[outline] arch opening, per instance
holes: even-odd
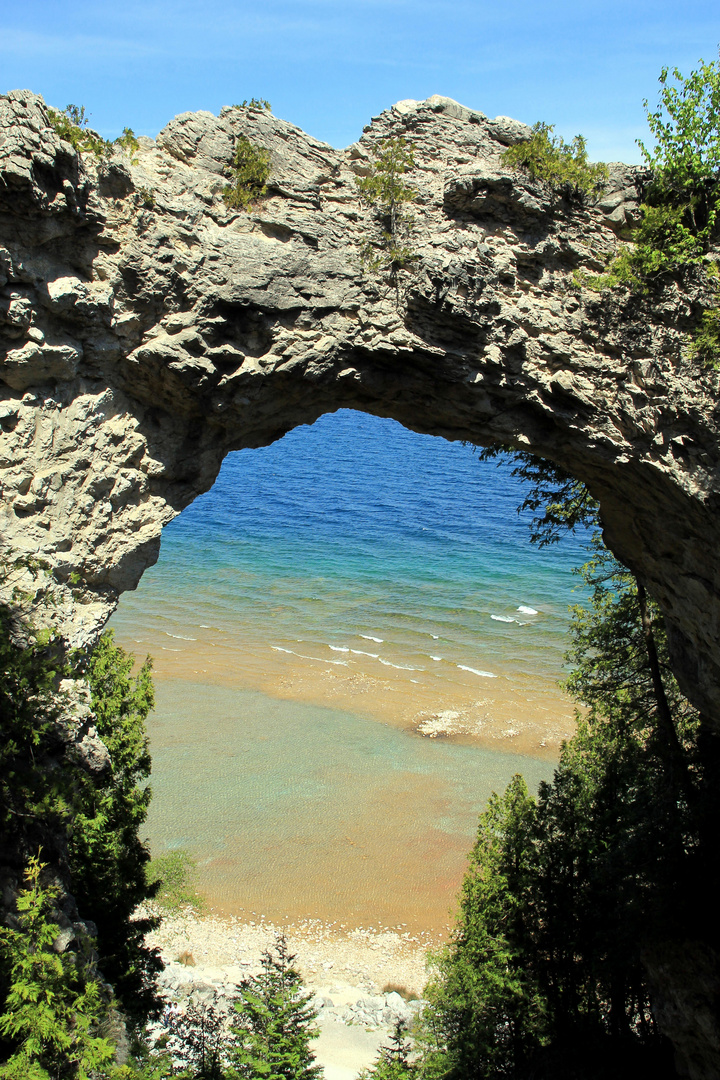
[[[229,455],[215,485],[166,530],[163,553],[136,593],[126,595],[111,623],[125,648],[155,656],[159,709],[150,727],[155,764],[149,833],[156,851],[187,846],[198,859],[212,902],[227,912],[409,927],[417,934],[443,933],[474,835],[478,813],[492,790],[502,790],[516,771],[525,773],[531,786],[551,777],[561,740],[574,732],[573,705],[558,689],[568,624],[567,604],[578,600],[569,567],[584,560],[583,538],[549,550],[532,549],[517,509],[524,490],[505,467],[479,462],[472,447],[414,434],[393,422],[349,411],[327,415],[264,449]]]

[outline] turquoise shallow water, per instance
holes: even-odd
[[[159,563],[148,570],[135,594],[126,594],[112,622],[120,640],[138,654],[153,653],[158,674],[158,709],[151,723],[155,796],[148,827],[153,849],[185,846],[202,859],[204,883],[213,899],[230,908],[395,923],[401,914],[436,925],[444,921],[482,805],[519,768],[535,783],[552,771],[548,762],[418,737],[407,730],[414,718],[452,709],[510,732],[509,750],[528,724],[561,708],[557,692],[575,580],[569,569],[586,555],[578,539],[540,552],[528,543],[527,520],[515,512],[524,492],[506,464],[480,463],[473,448],[411,433],[391,421],[344,411],[297,429],[270,447],[228,455],[215,486],[165,529]]]
[[[218,906],[241,914],[345,921],[348,925],[407,925],[414,929],[441,930],[448,920],[448,913],[476,827],[478,811],[494,788],[502,789],[515,772],[523,772],[532,787],[551,774],[551,766],[531,758],[429,740],[338,710],[273,699],[262,693],[169,680],[158,686],[158,708],[151,725],[154,765],[153,800],[147,828],[155,850],[187,848],[199,859],[204,887]]]

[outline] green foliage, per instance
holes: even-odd
[[[71,889],[82,915],[97,923],[101,969],[114,986],[121,1005],[130,1017],[142,1021],[156,1006],[154,979],[161,966],[159,956],[144,945],[144,935],[153,921],[131,919],[136,906],[153,894],[144,877],[149,857],[137,834],[146,817],[151,792],[145,784],[151,768],[144,723],[153,700],[149,661],[132,677],[133,660],[114,643],[110,632],[102,636],[84,671],[91,688],[97,730],[111,754],[112,768],[95,775],[67,753],[63,698],[57,689],[60,678],[80,676],[85,659],[81,655],[70,662],[60,652],[53,632],[36,633],[23,624],[17,609],[0,608],[0,712],[3,718],[3,739],[0,743],[0,823],[21,856],[42,847],[49,862],[68,871]],[[8,976],[0,964],[0,999]]]
[[[566,658],[573,668],[564,685],[573,699],[590,709],[589,722],[601,717],[624,731],[634,731],[645,745],[654,737],[663,737],[658,723],[656,691],[648,672],[647,642],[640,614],[637,583],[634,575],[617,561],[596,536],[592,558],[576,573],[591,590],[590,606],[577,605],[572,608],[571,644]],[[656,604],[647,601],[659,656],[664,691],[680,739],[693,739],[698,715],[679,690],[671,668],[661,616]]]
[[[279,935],[273,948],[263,952],[261,973],[244,980],[238,987],[238,999],[235,1005],[236,1016],[232,1027],[235,1043],[231,1050],[230,1080],[314,1080],[322,1075],[321,1067],[315,1065],[310,1043],[319,1033],[314,1024],[317,1014],[310,1003],[312,995],[304,992],[301,976],[291,965],[295,957],[289,952],[284,935]]]
[[[590,274],[585,272],[573,271],[573,284],[579,288],[587,288],[594,292],[601,293],[607,289],[611,289],[620,285],[625,286],[636,291],[646,293],[648,289],[643,279],[636,270],[635,261],[636,252],[628,248],[623,248],[620,254],[611,261],[607,272],[603,274]]]
[[[14,1080],[88,1080],[113,1059],[113,1046],[98,1034],[98,1028],[109,1007],[97,981],[92,978],[87,958],[79,953],[57,953],[53,947],[60,929],[52,919],[52,909],[58,893],[52,886],[42,887],[41,880],[43,866],[37,857],[31,857],[25,875],[25,886],[17,898],[17,927],[0,927],[0,949],[9,972],[9,985],[0,1022],[0,1034],[10,1045],[9,1054],[0,1069],[0,1078]]]
[[[638,140],[644,160],[652,171],[652,180],[646,195],[648,217],[650,209],[664,209],[667,215],[651,227],[647,242],[651,243],[654,234],[661,250],[675,251],[677,262],[700,260],[716,230],[720,191],[720,60],[707,64],[701,60],[699,68],[686,78],[675,68],[670,82],[668,68],[663,68],[659,80],[661,87],[658,105],[653,112],[644,101],[648,124],[656,145],[650,151]]]
[[[60,138],[72,145],[75,150],[81,153],[85,152],[94,154],[98,158],[106,157],[110,150],[111,144],[89,129],[84,106],[79,107],[71,104],[60,112],[48,107],[48,114],[51,124]]]
[[[36,632],[25,625],[17,610],[0,605],[0,713],[3,719],[3,737],[0,741],[0,827],[6,836],[13,836],[19,850],[27,854],[48,843],[50,836],[63,833],[69,814],[68,802],[73,797],[63,774],[55,768],[55,760],[62,752],[63,741],[58,725],[61,710],[56,691],[58,681],[68,673],[68,665],[57,649],[56,641],[51,632]],[[59,854],[50,849],[50,856]]]
[[[483,815],[462,891],[457,927],[429,990],[430,1006],[423,1018],[424,1076],[462,1078],[538,1077],[673,1076],[672,1063],[656,1028],[642,951],[683,933],[692,918],[697,932],[711,927],[712,887],[716,869],[708,871],[708,837],[717,833],[717,806],[709,817],[699,810],[702,770],[698,753],[698,716],[682,696],[672,676],[660,614],[644,599],[633,577],[599,546],[581,574],[591,590],[591,604],[574,609],[568,689],[589,711],[578,719],[578,733],[565,745],[552,784],[542,784],[537,799],[532,799],[518,776],[501,797],[494,795]],[[647,637],[648,610],[663,686],[659,697]],[[668,739],[662,710],[668,705],[684,767],[679,769],[673,741]]]
[[[707,265],[707,252],[718,236],[720,204],[720,60],[707,64],[701,60],[699,67],[686,78],[676,69],[663,68],[659,81],[661,86],[657,108],[653,110],[644,102],[648,124],[655,142],[651,150],[639,139],[638,144],[651,174],[640,209],[641,219],[632,236],[632,246],[623,250],[603,275],[577,275],[576,284],[600,292],[620,285],[647,293],[651,284],[692,266]],[[709,306],[701,317],[701,323],[690,344],[690,353],[711,365],[720,363],[720,340],[715,306]]]
[[[450,944],[436,960],[436,971],[424,993],[430,1004],[422,1014],[418,1043],[423,1053],[423,1076],[476,1078],[516,1074],[527,1064],[534,1042],[544,1035],[544,1007],[531,968],[526,964],[523,898],[527,897],[531,877],[532,831],[536,807],[521,776],[515,776],[504,795],[493,794],[480,818],[478,834],[462,889],[457,924]]]
[[[116,146],[132,155],[139,149],[139,142],[132,129],[128,127],[124,127],[122,135],[118,137],[113,141],[112,145]]]
[[[176,912],[185,907],[190,907],[197,913],[201,913],[205,904],[203,897],[198,893],[192,879],[196,864],[194,858],[185,850],[175,850],[151,860],[148,868],[147,879],[149,884],[157,887],[154,897],[156,903],[167,911]]]
[[[88,661],[85,676],[91,688],[97,730],[112,759],[112,774],[102,783],[85,780],[78,788],[82,793],[69,826],[68,859],[74,893],[80,909],[90,913],[98,928],[98,942],[104,971],[127,1014],[138,1021],[157,1008],[153,977],[162,968],[158,954],[145,946],[144,937],[157,921],[132,917],[137,906],[154,895],[154,888],[145,875],[150,856],[138,833],[146,818],[152,792],[147,785],[151,764],[145,721],[155,702],[149,657],[134,676],[134,658],[115,644],[112,631],[104,632]]]
[[[401,269],[408,268],[417,257],[410,245],[415,219],[405,208],[417,199],[417,191],[405,182],[403,178],[406,172],[414,166],[414,145],[403,137],[383,139],[373,146],[374,161],[367,176],[355,179],[362,200],[377,210],[382,235],[379,242],[368,241],[362,249],[361,258],[364,267],[372,272],[387,269],[394,275]]]
[[[720,305],[705,310],[702,316],[700,328],[695,334],[690,345],[690,353],[704,362],[707,366],[720,367]]]
[[[381,1047],[378,1060],[371,1068],[362,1070],[358,1075],[358,1080],[413,1080],[419,1075],[419,1064],[412,1056],[412,1042],[407,1035],[407,1028],[403,1020],[397,1020],[394,1027],[389,1043]]]
[[[102,1080],[171,1080],[197,1080],[188,1071],[176,1068],[170,1056],[164,1053],[154,1053],[145,1060],[141,1061],[129,1062],[121,1066],[114,1065],[102,1074]]]
[[[271,169],[271,153],[267,149],[252,142],[245,135],[240,135],[237,140],[233,162],[233,184],[225,187],[223,194],[224,201],[228,207],[247,211],[266,193],[268,180]]]
[[[190,1067],[190,1074],[194,1080],[225,1080],[227,1069],[234,1040],[228,1031],[226,1014],[211,1004],[190,1001],[182,1015],[173,1021],[170,1043],[174,1055]]]
[[[231,106],[238,109],[243,108],[253,111],[271,111],[271,103],[265,99],[257,98],[254,97],[248,100],[244,99],[242,103]]]
[[[554,191],[569,199],[581,202],[598,196],[606,184],[608,177],[607,165],[600,163],[591,164],[588,160],[585,139],[579,135],[568,144],[559,136],[553,134],[554,126],[539,122],[534,125],[531,138],[511,146],[502,155],[503,163],[517,169],[524,169],[533,179],[543,181]]]
[[[518,514],[530,509],[534,515],[530,527],[530,542],[541,547],[557,542],[568,532],[574,532],[578,529],[597,528],[599,507],[584,484],[555,464],[525,451],[514,451],[508,446],[498,445],[480,450],[479,461],[485,461],[499,457],[503,459],[498,464],[502,464],[507,454],[512,453],[514,464],[512,475],[532,484],[518,510]]]
[[[125,126],[122,134],[112,142],[103,138],[89,128],[85,107],[70,104],[60,111],[48,107],[48,115],[52,126],[60,138],[69,143],[80,153],[91,153],[98,158],[105,158],[116,146],[133,155],[139,148],[139,143],[132,129]]]

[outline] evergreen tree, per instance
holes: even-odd
[[[262,955],[262,973],[244,980],[238,987],[239,998],[235,1005],[236,1016],[231,1031],[236,1042],[231,1051],[231,1068],[228,1076],[237,1080],[314,1080],[322,1076],[322,1068],[315,1065],[310,1043],[319,1034],[314,1022],[318,1014],[310,1003],[312,995],[304,991],[301,975],[292,966],[295,956],[289,952],[285,936],[280,934],[273,949],[267,949]]]
[[[411,1060],[411,1041],[408,1036],[406,1023],[398,1018],[391,1035],[389,1044],[383,1045],[380,1050],[379,1058],[372,1068],[363,1070],[358,1076],[358,1080],[414,1080],[418,1075],[419,1066],[416,1060]]]
[[[99,968],[115,988],[122,1010],[138,1025],[158,1009],[154,978],[162,965],[157,952],[146,947],[143,938],[153,921],[131,918],[138,904],[152,896],[157,888],[147,883],[145,871],[149,855],[139,836],[151,795],[146,783],[151,768],[144,723],[153,702],[149,660],[133,678],[133,659],[114,643],[111,631],[102,635],[92,655],[66,655],[53,630],[34,631],[27,614],[29,594],[16,591],[16,606],[0,605],[0,716],[3,722],[0,743],[0,858],[7,865],[26,865],[30,854],[42,848],[46,862],[58,869],[83,918],[93,920],[98,928]],[[111,768],[100,774],[92,774],[68,752],[66,707],[60,683],[64,678],[85,678],[90,682],[96,729],[110,751]],[[52,580],[48,569],[32,562],[27,568],[35,575],[35,589],[52,603]],[[0,960],[0,1008],[8,989],[8,966]],[[5,578],[18,566],[0,566],[0,576]]]
[[[480,819],[478,834],[461,891],[459,915],[449,947],[436,959],[436,972],[425,993],[430,1005],[422,1015],[419,1042],[424,1057],[422,1075],[427,1077],[480,1078],[509,1075],[525,1066],[544,1029],[543,1001],[535,983],[532,967],[528,965],[527,916],[531,901],[534,823],[536,808],[522,776],[516,775],[502,796],[493,793]]]
[[[224,1080],[232,1046],[235,1042],[228,1030],[227,1014],[214,1004],[190,1001],[183,1013],[172,1022],[170,1038],[166,1046],[175,1057],[190,1067],[189,1075],[195,1080]]]
[[[585,710],[578,718],[578,733],[565,745],[552,783],[542,785],[535,801],[517,776],[502,797],[493,795],[483,816],[461,895],[458,923],[450,945],[440,957],[422,1022],[423,1078],[628,1077],[647,1071],[657,1078],[674,1075],[671,1050],[656,1029],[643,958],[656,942],[679,937],[691,919],[708,927],[712,921],[700,898],[714,895],[709,821],[718,822],[717,796],[712,806],[710,773],[701,756],[699,718],[673,680],[661,615],[634,577],[604,549],[596,533],[592,558],[580,572],[590,592],[590,603],[574,608],[569,659],[574,667],[565,686]],[[560,470],[524,455],[518,469],[534,483],[524,506],[534,511],[534,542],[553,543],[567,527],[597,524],[597,508],[581,485]]]
[[[156,893],[158,885],[148,883],[149,852],[138,833],[147,816],[152,791],[147,783],[152,768],[145,722],[154,704],[150,658],[146,659],[137,674],[133,675],[134,657],[115,644],[112,631],[103,632],[87,663],[85,675],[92,691],[92,703],[98,733],[109,750],[113,773],[99,782],[83,777],[78,787],[79,798],[69,828],[68,857],[73,891],[80,910],[92,918],[97,927],[102,972],[112,985],[125,1014],[136,1024],[159,1011],[154,978],[163,967],[158,953],[145,945],[144,936],[159,923],[157,919],[132,917],[137,907]]]
[[[57,889],[41,884],[42,865],[37,857],[32,857],[25,874],[25,887],[18,896],[16,926],[0,927],[0,947],[9,970],[9,986],[0,1023],[0,1033],[9,1044],[10,1049],[4,1065],[0,1065],[0,1076],[6,1080],[87,1080],[112,1061],[115,1048],[98,1034],[98,1027],[108,1010],[108,998],[91,974],[91,966],[81,953],[58,953],[54,947],[61,929],[52,919],[52,908],[57,899]]]

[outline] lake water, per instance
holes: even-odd
[[[410,432],[391,421],[343,410],[295,430],[270,447],[228,455],[215,486],[165,529],[159,563],[147,571],[136,593],[125,595],[111,623],[122,645],[155,658],[159,705],[150,723],[155,795],[147,828],[154,851],[184,846],[201,859],[204,889],[225,910],[318,917],[356,924],[443,926],[483,804],[493,787],[502,787],[515,771],[524,771],[532,785],[550,774],[560,740],[572,731],[572,704],[558,692],[571,603],[578,601],[571,567],[585,560],[583,542],[572,539],[540,552],[528,543],[527,519],[516,513],[524,491],[507,464],[480,463],[473,448]],[[418,733],[441,730],[452,737],[424,738]]]

